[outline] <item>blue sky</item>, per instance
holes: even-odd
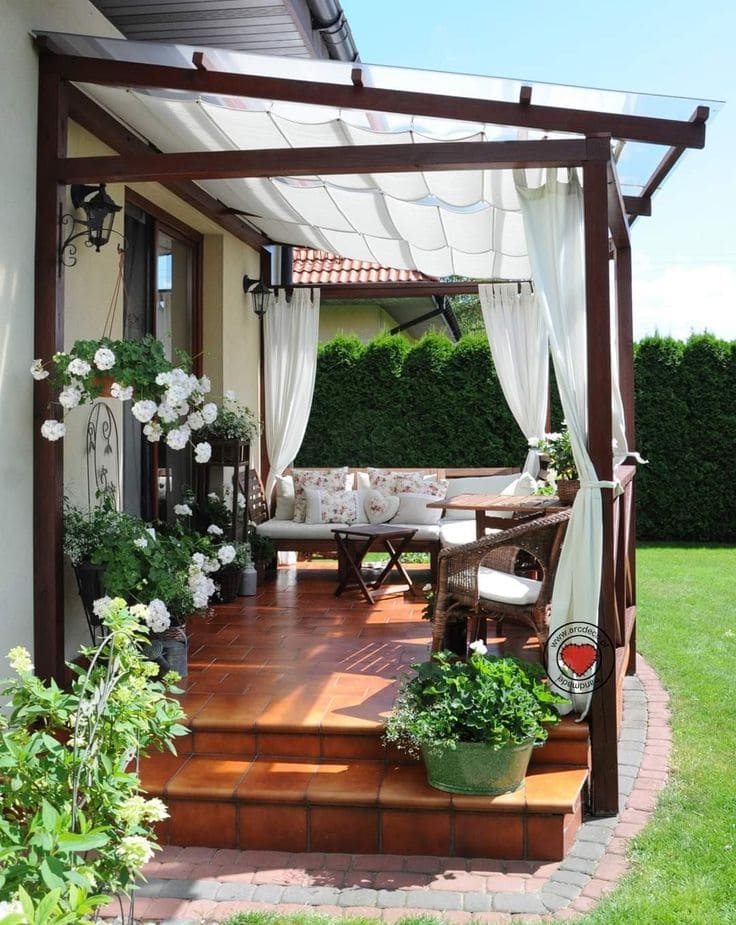
[[[723,338],[736,339],[736,183],[733,178],[736,146],[736,44],[736,5],[730,0],[668,0],[619,0],[614,4],[576,0],[525,0],[341,0],[363,62],[443,70],[726,101],[726,105],[708,126],[705,150],[687,152],[654,201],[652,218],[638,219],[632,230],[636,337],[656,331],[681,338],[706,329]]]

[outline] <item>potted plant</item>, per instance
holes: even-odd
[[[162,343],[150,335],[135,340],[114,340],[104,337],[98,340],[77,340],[69,352],[57,352],[48,363],[36,358],[31,367],[31,374],[38,381],[51,377],[58,394],[57,403],[64,413],[80,405],[91,402],[103,395],[131,404],[131,413],[143,426],[143,433],[150,442],[164,441],[172,450],[181,450],[190,443],[194,444],[196,462],[203,463],[209,460],[212,448],[201,436],[203,429],[215,421],[219,410],[216,403],[207,401],[206,396],[212,387],[207,376],[199,378],[191,373],[191,359],[181,350],[178,355],[180,365],[176,366],[166,359]],[[41,433],[48,440],[59,440],[66,434],[64,421],[51,417],[42,424]]]
[[[558,497],[564,503],[572,503],[580,487],[579,477],[573,455],[569,431],[563,421],[562,431],[558,433],[549,433],[540,438],[531,439],[528,445],[548,458],[549,462],[547,479],[555,486]]]
[[[226,391],[216,417],[208,423],[202,434],[212,448],[211,462],[223,465],[234,466],[248,461],[248,448],[260,432],[260,423],[252,411],[238,401],[233,391]]]
[[[260,581],[264,581],[266,569],[275,561],[276,555],[276,549],[272,539],[256,532],[255,525],[251,524],[249,527],[249,540],[250,552]]]
[[[546,741],[549,726],[560,721],[554,705],[568,701],[553,693],[544,681],[544,669],[540,664],[520,661],[510,656],[501,658],[489,656],[483,642],[472,643],[470,656],[466,662],[449,652],[436,653],[429,662],[413,665],[416,675],[402,682],[393,712],[387,723],[386,739],[413,752],[422,752],[429,784],[445,791],[461,793],[497,794],[516,790],[522,785],[533,747]]]

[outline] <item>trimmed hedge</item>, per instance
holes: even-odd
[[[302,466],[331,466],[344,465],[473,467],[521,464],[527,445],[504,400],[485,335],[468,335],[455,345],[442,335],[429,334],[413,345],[401,336],[382,335],[365,346],[356,337],[340,335],[320,348],[314,399],[306,436],[296,463]],[[644,340],[635,346],[637,449],[651,462],[638,471],[638,535],[644,539],[736,542],[736,496],[727,490],[729,452],[736,434],[736,342],[722,342],[709,335],[694,335],[686,343],[656,336]],[[553,419],[559,424],[559,402],[553,385]]]

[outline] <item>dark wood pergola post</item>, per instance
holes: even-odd
[[[34,661],[39,677],[61,680],[64,673],[64,598],[62,544],[63,516],[63,441],[51,442],[41,436],[40,429],[44,420],[54,416],[50,409],[53,392],[49,379],[34,385],[33,396],[34,442],[33,478],[34,577],[33,586],[34,608]],[[59,219],[64,207],[64,187],[56,183],[54,168],[56,158],[65,156],[67,145],[67,106],[63,83],[58,76],[42,71],[39,75],[36,213],[34,356],[47,360],[55,353],[63,349],[63,297],[63,269],[59,269],[57,260]]]
[[[591,459],[600,480],[612,480],[612,445],[611,369],[607,161],[589,160],[583,164],[585,235],[585,284],[586,292],[588,447]],[[603,534],[601,584],[598,624],[613,644],[599,669],[599,675],[606,680],[593,694],[590,716],[591,732],[591,809],[596,815],[612,814],[618,812],[618,786],[615,645],[617,630],[614,591],[614,561],[612,489],[601,489]],[[602,144],[610,153],[610,138],[594,138],[588,142],[597,150]]]

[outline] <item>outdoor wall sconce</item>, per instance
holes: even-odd
[[[80,219],[69,213],[62,214],[60,206],[58,255],[59,273],[62,265],[70,268],[77,263],[76,248],[72,241],[86,235],[85,247],[94,247],[97,253],[108,242],[112,233],[115,214],[123,208],[117,205],[105,191],[106,184],[102,183],[98,186],[92,185],[71,185],[71,198],[74,209],[83,211],[86,218]],[[68,227],[70,233],[64,238],[64,231]],[[77,226],[83,229],[76,231]]]
[[[260,318],[265,314],[267,308],[268,298],[272,293],[272,290],[259,279],[253,279],[245,275],[243,278],[243,289],[246,295],[250,294],[253,302],[253,309],[256,315]]]

